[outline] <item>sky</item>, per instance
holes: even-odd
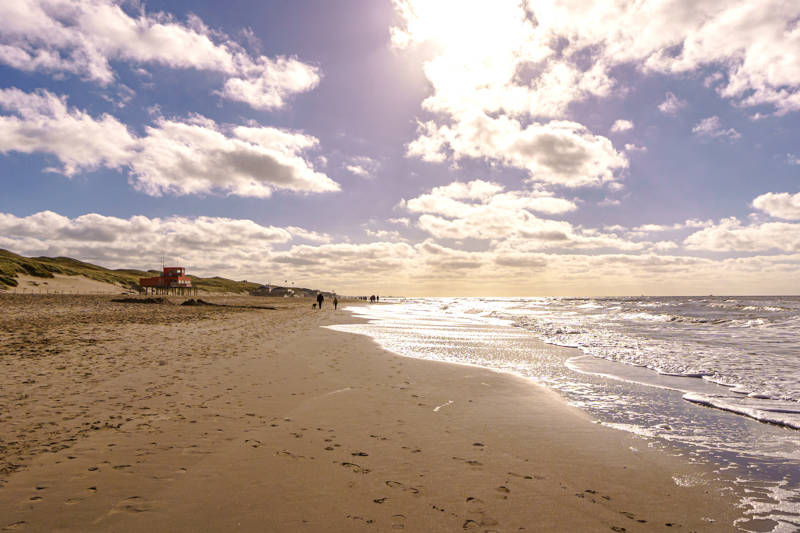
[[[0,3],[0,247],[27,256],[67,256],[112,268],[160,269],[162,260],[194,274],[362,294],[421,296],[535,296],[797,294],[800,288],[800,4],[795,0],[553,0],[248,0],[212,1],[17,0]]]

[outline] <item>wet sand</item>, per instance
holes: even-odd
[[[261,298],[205,298],[216,303],[274,306],[276,310],[217,307],[112,303],[107,296],[0,295],[0,386],[0,528],[28,531],[332,531],[730,531],[738,513],[735,495],[701,467],[660,452],[642,439],[597,425],[549,391],[522,379],[477,368],[404,358],[382,351],[368,338],[328,330],[319,326],[354,321],[345,311],[311,310],[311,301]]]

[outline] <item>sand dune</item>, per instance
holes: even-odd
[[[132,292],[127,289],[113,284],[97,281],[81,276],[69,276],[55,273],[53,278],[44,278],[21,274],[16,276],[18,287],[8,287],[6,291],[10,293],[45,294],[52,293],[75,294],[119,294],[123,292]]]
[[[111,302],[109,297],[1,295],[0,347],[3,375],[0,391],[0,527],[30,531],[427,531],[729,531],[737,513],[732,492],[698,466],[649,448],[645,440],[598,426],[550,392],[518,378],[479,369],[404,358],[379,350],[370,340],[318,327],[353,320],[346,312],[312,311],[310,300],[226,298],[214,302],[274,305],[277,310],[173,305],[134,305]]]

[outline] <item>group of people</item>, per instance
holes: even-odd
[[[368,301],[372,303],[379,302],[380,300],[379,296],[376,295],[372,295],[368,297],[366,296],[362,296],[358,297],[358,299],[364,301]]]
[[[316,298],[317,302],[318,303],[313,306],[316,308],[321,310],[324,299],[324,297],[322,293],[318,293]],[[334,309],[335,311],[338,307],[338,299],[336,295],[334,293],[333,298],[333,303]]]

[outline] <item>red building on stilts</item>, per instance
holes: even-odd
[[[160,276],[145,278],[140,278],[139,284],[145,293],[150,294],[197,294],[197,288],[192,286],[191,279],[185,275],[185,267],[164,267]]]

